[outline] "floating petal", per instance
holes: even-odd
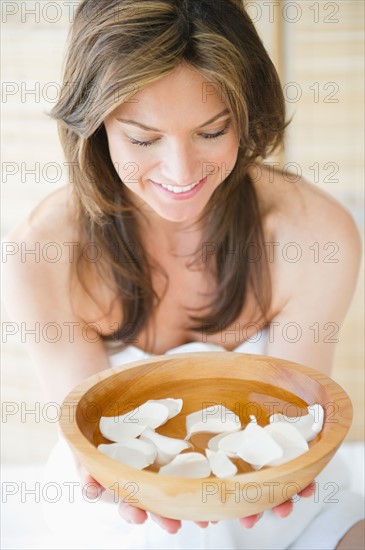
[[[163,399],[155,400],[148,400],[147,403],[154,403],[161,404],[165,405],[168,409],[169,411],[168,415],[168,419],[172,418],[180,413],[183,405],[183,400],[181,399],[167,398]]]
[[[222,450],[216,452],[209,449],[205,450],[210,466],[211,470],[214,475],[219,478],[224,478],[228,477],[233,476],[237,473],[237,468]]]
[[[270,461],[267,465],[272,466],[277,466],[287,462],[301,455],[309,449],[308,443],[296,427],[285,422],[276,422],[264,427],[264,430],[280,445],[283,450],[283,456],[278,459]]]
[[[223,432],[211,438],[208,442],[208,449],[212,451],[216,452],[220,450],[219,446],[219,442],[224,438],[228,437],[230,435],[234,435],[232,434],[228,434],[227,436],[227,432]],[[230,452],[226,450],[225,449],[225,454],[230,457],[237,457],[236,453]],[[236,432],[234,433],[238,433],[240,432]]]
[[[121,443],[128,439],[139,436],[148,426],[153,429],[164,424],[168,418],[169,410],[167,406],[160,403],[144,403],[144,404],[125,414],[118,416],[100,418],[100,430],[103,436],[112,441]]]
[[[202,432],[218,433],[223,432],[229,432],[241,429],[241,425],[239,417],[232,411],[221,405],[215,405],[192,413],[186,417],[186,425],[187,435],[184,439],[189,439],[193,433]]]
[[[315,404],[307,407],[310,414],[312,414],[314,421],[312,428],[316,435],[321,431],[323,427],[324,417],[324,411],[323,407],[319,404]]]
[[[160,468],[159,472],[162,474],[178,477],[197,478],[204,478],[210,475],[211,471],[208,459],[204,455],[194,452],[189,453],[185,453],[177,456],[168,464]]]
[[[183,440],[175,438],[168,437],[155,432],[149,428],[146,428],[142,433],[139,439],[154,444],[157,450],[157,461],[158,465],[164,465],[170,462],[177,455],[185,449],[191,447],[191,444]]]
[[[219,442],[218,447],[224,452],[234,453],[248,463],[257,469],[262,467],[271,461],[282,457],[283,450],[265,430],[254,422],[248,424],[244,430],[228,435]]]
[[[152,444],[136,439],[132,439],[123,443],[101,444],[98,446],[98,450],[109,457],[122,463],[137,469],[142,469],[152,464],[157,456],[157,450]]]
[[[323,425],[324,412],[322,406],[317,404],[308,407],[309,414],[295,417],[289,417],[282,414],[275,414],[270,417],[270,423],[285,422],[295,427],[303,436],[306,440],[308,442],[314,439],[322,429]]]

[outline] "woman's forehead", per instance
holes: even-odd
[[[171,125],[174,120],[184,120],[188,126],[192,124],[194,128],[204,124],[217,115],[228,110],[222,97],[219,86],[203,75],[187,67],[183,67],[152,83],[137,92],[114,111],[113,115],[119,118],[136,120],[148,125],[146,118],[150,122],[149,126],[153,126],[152,120],[159,123],[158,130],[163,131],[161,124],[167,123]]]

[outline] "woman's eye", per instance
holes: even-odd
[[[215,139],[226,134],[229,126],[228,124],[224,129],[218,132],[211,134],[201,134],[201,136],[205,139]],[[135,145],[137,145],[143,147],[147,147],[152,145],[159,140],[142,141],[136,140],[132,138],[129,138],[130,142]]]
[[[132,138],[129,138],[129,139],[132,144],[138,145],[143,147],[147,147],[153,144],[155,142],[153,141],[139,141]]]
[[[211,134],[202,134],[205,139],[215,139],[227,133],[228,128],[228,124],[224,129],[218,132]]]

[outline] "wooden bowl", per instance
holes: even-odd
[[[100,483],[122,499],[140,508],[168,518],[191,520],[216,520],[243,517],[261,512],[287,500],[310,483],[330,460],[348,432],[352,418],[352,407],[350,399],[342,388],[328,377],[314,370],[293,362],[271,357],[230,352],[200,352],[166,356],[156,356],[102,371],[84,381],[67,396],[62,405],[60,424],[64,436],[89,473]],[[156,431],[172,437],[184,438],[186,434],[185,425],[186,414],[220,403],[240,416],[243,426],[248,422],[250,414],[256,414],[259,424],[266,425],[270,414],[280,412],[294,417],[306,412],[306,405],[320,403],[325,410],[324,426],[318,437],[311,442],[309,452],[280,466],[268,467],[255,471],[238,459],[242,466],[237,475],[226,479],[219,479],[212,475],[205,479],[179,478],[160,474],[156,471],[138,470],[113,460],[96,449],[99,444],[108,441],[100,433],[99,422],[100,416],[113,416],[126,413],[150,399],[159,399],[168,397],[183,398],[183,408],[180,414],[170,420]],[[190,440],[202,449],[211,435],[198,434]]]

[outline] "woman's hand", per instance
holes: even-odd
[[[279,518],[284,518],[290,515],[293,509],[294,504],[292,499],[290,499],[274,507],[272,510]],[[263,515],[263,513],[261,513],[239,519],[240,524],[244,527],[248,528],[252,528]],[[314,480],[311,484],[298,493],[298,496],[305,498],[311,497],[314,494],[316,486]]]
[[[82,490],[87,491],[87,498],[91,500],[98,499],[101,493],[105,491],[105,488],[90,475],[80,463],[75,455],[73,455],[80,478],[82,487]],[[148,518],[147,512],[143,510],[125,502],[121,502],[119,505],[119,512],[122,518],[126,521],[133,524],[143,524]],[[181,527],[181,521],[163,517],[149,513],[150,517],[154,521],[169,533],[174,535]],[[196,524],[203,528],[208,526],[209,522],[201,522],[197,521]],[[218,522],[210,522],[214,524]]]
[[[86,493],[88,499],[91,500],[99,499],[101,494],[105,491],[105,488],[90,475],[79,461],[76,455],[74,453],[72,454],[81,482],[81,490]]]
[[[93,478],[78,461],[75,455],[74,456],[82,484],[83,490],[87,485],[87,495],[88,499],[97,499],[105,489],[102,485]],[[146,511],[123,501],[119,503],[119,512],[122,518],[126,521],[133,524],[142,524],[148,519],[148,515]],[[155,514],[149,513],[151,519],[170,534],[175,534],[181,527],[181,520],[177,520],[163,517]],[[284,518],[291,514],[293,508],[293,499],[289,500],[271,509],[279,517]],[[252,528],[263,515],[263,513],[238,519],[242,527]],[[315,491],[315,481],[298,493],[298,496],[305,498],[311,497]],[[206,528],[210,523],[214,524],[219,523],[216,521],[194,521],[200,528]]]
[[[147,512],[142,509],[136,507],[122,501],[119,506],[119,512],[123,519],[131,523],[138,524],[142,524],[146,521],[148,517]],[[181,521],[173,519],[167,518],[162,517],[151,513],[149,513],[151,519],[158,524],[161,528],[165,530],[171,534],[175,534],[181,527]],[[209,521],[194,521],[199,527],[206,528],[209,523],[217,523],[217,521],[207,522]]]
[[[123,502],[119,504],[119,512],[123,519],[124,519],[130,523],[139,524],[143,524],[148,518],[147,512],[142,509],[133,506],[127,503]],[[174,535],[181,527],[181,521],[162,517],[150,513],[150,517],[154,521],[169,533]],[[283,518],[287,517],[293,511],[293,501],[291,499],[271,509],[277,516]],[[263,515],[262,513],[238,519],[240,523],[243,527],[252,528]],[[305,498],[310,497],[315,493],[315,482],[312,482],[310,485],[298,493],[298,496]],[[217,521],[195,521],[194,523],[203,528],[207,527],[209,523],[217,524]]]
[[[124,519],[130,523],[143,523],[149,518],[146,511],[126,503],[122,501],[119,505],[119,512],[123,519]],[[181,520],[165,518],[152,514],[150,514],[151,519],[157,523],[163,529],[164,529],[171,534],[177,533],[181,526]],[[291,514],[294,505],[292,499],[291,499],[276,506],[272,509],[275,514],[281,518],[285,518]],[[256,514],[254,515],[239,519],[240,524],[250,530],[264,514]],[[305,498],[313,496],[316,486],[314,480],[310,485],[298,493],[298,496]],[[211,523],[219,523],[216,521],[193,521],[200,527],[206,528]]]

